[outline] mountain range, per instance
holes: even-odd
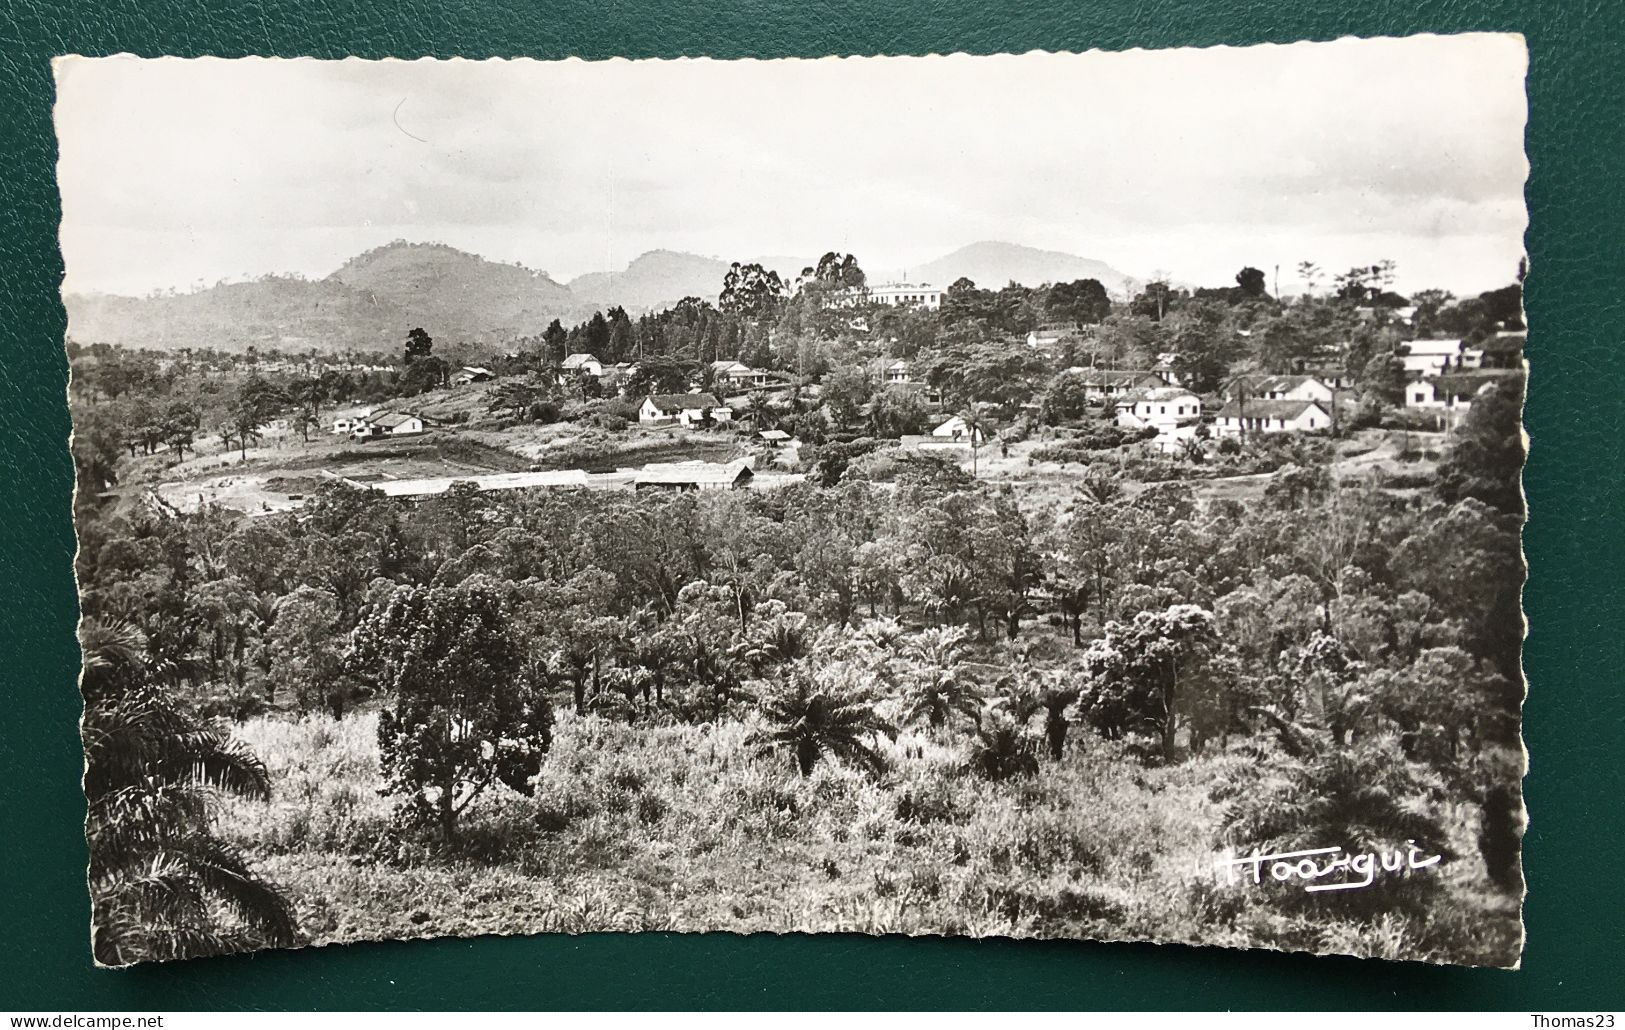
[[[688,295],[715,300],[729,264],[719,259],[668,250],[649,251],[618,272],[589,273],[562,284],[543,273],[516,263],[499,263],[443,244],[396,242],[359,254],[323,280],[268,275],[249,282],[221,284],[192,293],[134,297],[106,294],[65,294],[69,337],[81,343],[103,342],[159,349],[204,348],[244,350],[251,346],[297,352],[395,351],[407,328],[422,326],[436,338],[491,345],[538,333],[555,317],[569,325],[616,303],[634,313],[666,307]],[[1128,276],[1098,260],[992,241],[975,243],[907,272],[908,280],[946,286],[964,275],[990,289],[1014,281],[1029,285],[1094,277],[1115,293]],[[763,259],[762,263],[792,276],[789,258]]]

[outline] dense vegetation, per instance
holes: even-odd
[[[1128,936],[1503,964],[1517,956],[1520,900],[1521,384],[1511,378],[1476,400],[1433,473],[1337,475],[1328,440],[1278,438],[1194,451],[1190,461],[1124,455],[1140,434],[1113,428],[1058,370],[1075,364],[1145,368],[1162,353],[1203,392],[1235,371],[1323,367],[1353,375],[1376,407],[1392,401],[1398,327],[1381,266],[1349,272],[1326,296],[1279,302],[1250,268],[1231,287],[1188,294],[1158,282],[1117,303],[1091,282],[991,291],[956,282],[940,313],[863,305],[856,261],[833,253],[791,285],[753,265],[732,268],[717,306],[693,300],[635,321],[619,309],[488,359],[505,378],[490,393],[494,417],[614,427],[627,414],[595,378],[560,374],[567,352],[640,362],[630,392],[684,388],[715,357],[735,357],[819,390],[749,398],[740,411],[750,429],[782,424],[806,441],[807,481],[772,491],[667,495],[557,490],[481,493],[466,484],[414,502],[326,481],[294,512],[254,517],[207,505],[187,514],[114,489],[126,475],[180,460],[210,430],[241,457],[272,418],[310,433],[326,405],[441,390],[458,351],[415,331],[391,368],[244,372],[197,353],[167,359],[100,345],[73,353],[92,882],[100,960],[113,963],[290,943],[426,933],[658,927]],[[876,358],[905,355],[969,423],[1048,436],[1031,458],[1083,466],[1059,495],[986,482],[959,465],[886,444],[925,425],[920,396],[877,385]],[[1333,896],[1273,885],[1241,891],[1212,876],[1216,854],[1330,845],[1366,851],[1415,847],[1443,857],[1440,869]],[[1419,295],[1413,330],[1481,336],[1516,321],[1515,287],[1468,301]],[[1269,472],[1268,488],[1242,502],[1198,492],[1200,479]],[[1074,327],[1053,352],[1012,343],[1011,336],[1059,320]]]
[[[940,884],[963,864],[952,847],[1006,847],[980,882],[893,918],[801,917],[806,926],[947,930],[963,927],[966,892],[986,891],[984,932],[1133,933],[1504,962],[1516,938],[1518,710],[1521,699],[1518,508],[1502,507],[1518,398],[1474,408],[1431,497],[1391,493],[1372,484],[1307,478],[1248,506],[1200,501],[1170,482],[1140,490],[1080,489],[1063,509],[1029,509],[940,460],[879,452],[852,461],[837,486],[672,497],[588,492],[479,493],[462,487],[413,504],[328,484],[300,512],[248,520],[214,508],[176,517],[137,509],[95,511],[80,526],[86,628],[128,641],[130,685],[116,703],[156,690],[195,719],[249,719],[239,732],[263,742],[286,720],[354,743],[335,782],[274,805],[299,809],[302,829],[238,831],[244,851],[300,856],[345,852],[381,866],[375,876],[525,863],[528,848],[551,855],[604,804],[659,825],[677,803],[609,755],[582,755],[599,744],[641,752],[675,746],[661,761],[680,781],[749,769],[756,795],[725,800],[709,815],[782,821],[768,839],[827,834],[853,799],[889,806],[894,821],[864,831],[895,835],[911,865],[883,873]],[[1406,902],[1377,912],[1338,912],[1335,944],[1310,931],[1286,891],[1251,898],[1185,882],[1188,907],[1166,926],[1129,917],[1146,875],[1191,852],[1293,843],[1309,837],[1373,848],[1411,841],[1451,858],[1450,876],[1407,884]],[[1181,800],[1203,816],[1188,823],[1141,827],[1133,838],[1149,863],[1125,883],[1104,857],[1115,845],[1078,809],[1157,805],[1161,790],[1195,793]],[[962,841],[936,855],[914,828],[979,826],[989,808],[1006,813],[981,846]],[[387,810],[352,799],[360,824],[317,834],[336,787],[390,798]],[[290,898],[303,907],[341,901],[287,865]],[[623,852],[575,856],[605,872],[648,857]],[[741,925],[724,914],[677,925]]]

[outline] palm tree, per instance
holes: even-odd
[[[872,703],[859,692],[839,686],[826,687],[805,671],[797,670],[785,686],[763,703],[762,712],[769,726],[752,736],[750,743],[760,752],[788,751],[801,776],[810,775],[820,758],[828,754],[877,774],[884,772],[888,762],[870,741],[879,734],[895,740],[896,729],[875,713]]]
[[[1045,713],[1045,738],[1050,755],[1056,762],[1062,758],[1070,724],[1067,713],[1082,695],[1081,687],[1066,682],[1066,673],[1058,670],[1046,670],[1035,667],[1029,649],[1017,647],[1012,661],[1010,673],[1000,681],[999,686],[1009,705],[1011,713],[1018,725],[1024,726],[1039,710]]]
[[[966,631],[960,627],[933,627],[923,631],[904,645],[903,652],[908,664],[906,675],[910,683],[909,704],[905,714],[905,721],[924,721],[932,728],[942,728],[956,713],[976,721],[980,714],[981,692],[965,670],[963,657],[969,645]]]
[[[957,415],[965,424],[973,459],[973,478],[977,475],[979,448],[987,424],[983,415],[979,412],[976,403],[971,403]]]
[[[1097,504],[1108,504],[1122,493],[1123,488],[1119,479],[1099,474],[1089,474],[1079,485],[1080,492],[1087,496]]]
[[[970,770],[987,779],[997,781],[1022,776],[1032,776],[1038,773],[1038,761],[1023,731],[1023,724],[999,706],[991,707],[977,727],[976,738],[972,743],[969,764]]]
[[[746,658],[753,666],[784,665],[795,662],[807,656],[811,650],[812,640],[806,616],[799,613],[789,613],[772,620],[760,627],[755,637],[747,643]]]
[[[778,422],[779,412],[764,390],[753,390],[748,394],[743,411],[744,418],[750,420],[754,429],[760,431],[775,428]]]
[[[83,631],[85,712],[82,727],[86,764],[83,781],[87,802],[88,878],[93,908],[93,952],[97,961],[108,966],[298,944],[299,934],[290,902],[276,888],[257,875],[243,854],[211,833],[213,790],[259,799],[270,797],[270,779],[263,764],[247,750],[185,714],[143,668],[141,635],[129,626],[87,618]]]

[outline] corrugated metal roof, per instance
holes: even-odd
[[[634,486],[651,485],[728,485],[752,478],[753,473],[749,463],[741,460],[723,464],[700,462],[689,462],[646,466],[634,476]]]

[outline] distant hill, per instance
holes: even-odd
[[[574,321],[589,316],[593,308],[543,273],[514,264],[499,264],[445,245],[395,242],[361,254],[321,281],[275,276],[252,282],[220,285],[190,294],[137,298],[97,294],[64,296],[70,337],[82,343],[104,342],[167,349],[201,346],[240,351],[250,346],[298,351],[395,350],[409,328],[423,326],[434,338],[455,342],[500,342],[541,332],[552,318]]]
[[[619,305],[634,311],[654,310],[668,307],[685,297],[696,296],[715,304],[729,265],[721,260],[668,250],[656,250],[640,255],[621,272],[602,272],[585,274],[569,282],[568,289],[580,301],[602,306]]]
[[[355,256],[326,278],[266,277],[256,281],[219,285],[193,293],[139,298],[101,294],[65,295],[70,337],[83,344],[103,342],[161,349],[204,348],[235,350],[279,348],[290,352],[394,351],[409,329],[420,326],[447,343],[499,343],[539,334],[554,317],[569,325],[617,303],[635,312],[664,308],[689,295],[715,302],[728,266],[723,260],[661,249],[641,255],[622,271],[583,275],[565,286],[533,268],[491,261],[443,244],[398,241]],[[907,272],[910,280],[946,287],[962,275],[994,290],[1013,280],[1029,285],[1096,277],[1112,291],[1120,290],[1126,276],[1102,261],[999,242],[982,241]],[[801,269],[784,265],[788,257],[763,259],[791,279]]]
[[[908,280],[945,288],[961,277],[967,277],[984,289],[998,289],[1012,281],[1029,286],[1088,278],[1098,279],[1111,293],[1119,292],[1128,275],[1101,261],[1061,252],[1049,251],[1004,242],[984,241],[966,246],[922,266],[907,269]]]

